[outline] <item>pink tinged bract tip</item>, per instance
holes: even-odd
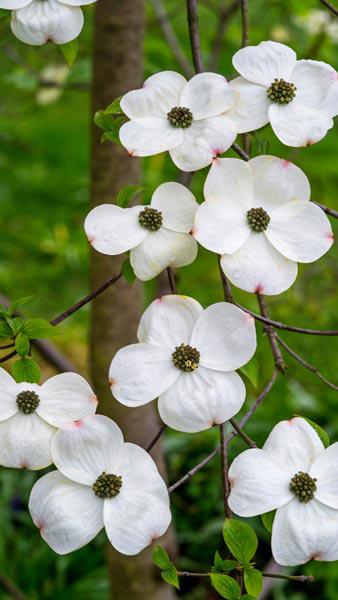
[[[282,167],[286,169],[291,163],[291,161],[285,159],[281,159],[281,161]]]
[[[255,292],[256,293],[262,294],[264,290],[263,286],[262,284],[258,284],[256,287]]]
[[[191,234],[194,238],[195,235],[197,235],[197,230],[195,226],[193,226],[190,232],[190,236]]]
[[[133,157],[134,155],[134,150],[127,150],[127,152],[129,156],[129,157]]]
[[[331,240],[333,243],[335,239],[334,233],[331,230],[327,235],[327,239]]]
[[[82,420],[78,420],[73,422],[73,427],[75,428],[79,428],[83,426],[83,422]]]

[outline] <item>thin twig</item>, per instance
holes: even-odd
[[[240,147],[237,143],[233,143],[231,147],[243,160],[248,161],[250,160],[250,157],[247,152]]]
[[[338,9],[331,4],[331,3],[326,0],[320,0],[320,1],[330,12],[336,16],[338,16]]]
[[[153,7],[156,14],[158,23],[169,46],[178,64],[186,76],[190,78],[194,73],[192,66],[182,50],[180,43],[172,26],[167,16],[161,0],[152,0]]]
[[[168,266],[167,271],[168,279],[171,292],[171,294],[177,294],[177,288],[176,283],[175,274],[172,268]]]
[[[221,462],[222,480],[223,488],[223,492],[224,512],[226,517],[231,518],[232,516],[232,512],[229,506],[228,502],[228,498],[230,494],[230,484],[228,476],[228,469],[229,471],[228,462],[227,443],[225,435],[225,425],[224,423],[219,426],[220,434],[220,444]]]
[[[263,572],[262,574],[264,578],[265,577],[281,579],[293,581],[306,582],[313,582],[315,581],[315,577],[311,575],[307,576],[308,575],[302,575],[296,576],[279,574],[275,573],[269,573]]]
[[[249,44],[249,15],[248,0],[241,0],[241,5],[242,27],[242,48],[248,46]]]
[[[243,427],[251,417],[252,415],[257,409],[271,390],[276,381],[279,371],[276,367],[271,378],[266,386],[258,397],[253,405],[247,412],[241,420],[240,423],[240,427]]]
[[[166,429],[167,426],[164,424],[157,433],[153,440],[150,443],[146,449],[147,452],[149,453],[156,444],[163,434]]]
[[[187,0],[187,12],[190,38],[192,55],[195,71],[197,73],[203,72],[203,65],[200,46],[200,40],[198,26],[198,0]]]
[[[27,596],[6,576],[2,573],[0,571],[0,584],[8,593],[14,600],[27,600]]]
[[[226,276],[225,275],[221,266],[221,257],[217,257],[219,270],[222,284],[224,297],[225,301],[230,303],[234,303],[234,299],[232,293],[231,286]]]
[[[273,327],[267,324],[268,325],[264,325],[264,329],[269,339],[270,344],[276,367],[278,368],[280,372],[284,374],[286,372],[287,366],[284,360],[276,339],[276,333]],[[269,317],[266,303],[263,295],[257,293],[257,296],[261,315],[267,318]]]
[[[326,205],[316,202],[313,203],[315,204],[321,208],[325,213],[335,218],[338,218],[338,211],[335,210],[326,206]]]
[[[250,438],[234,419],[230,419],[231,424],[238,434],[245,442],[249,447],[253,448],[257,448],[257,444]]]
[[[229,24],[230,18],[234,15],[238,8],[240,0],[235,0],[230,6],[221,11],[218,20],[218,27],[212,44],[209,58],[208,63],[208,69],[211,71],[216,71],[218,67],[221,54],[223,46],[223,41],[226,30]]]

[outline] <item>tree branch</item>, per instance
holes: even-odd
[[[189,31],[193,61],[196,74],[203,72],[203,65],[200,46],[200,42],[198,24],[198,0],[187,0],[187,11]]]
[[[220,443],[221,463],[223,491],[224,512],[226,517],[231,518],[232,516],[232,512],[229,506],[228,502],[228,498],[230,494],[230,483],[228,477],[228,464],[227,441],[225,435],[225,423],[219,425],[220,435]]]
[[[241,5],[242,27],[242,48],[248,46],[249,44],[249,19],[248,4],[248,0],[241,0]]]
[[[162,426],[153,439],[147,447],[146,450],[149,453],[156,444],[163,434],[166,429],[166,424],[163,424]]]
[[[264,329],[269,339],[270,344],[276,367],[278,368],[280,372],[284,374],[286,372],[287,366],[284,360],[276,339],[276,333],[271,325],[268,324],[264,325]],[[268,312],[264,297],[264,296],[258,293],[257,292],[257,296],[260,309],[261,315],[268,319]]]
[[[253,448],[257,448],[257,444],[250,438],[234,419],[230,419],[230,422],[233,427],[238,434],[245,442],[249,447]]]
[[[338,9],[331,4],[331,3],[326,0],[320,0],[320,1],[333,15],[338,16]]]
[[[27,600],[27,596],[6,576],[1,572],[0,573],[0,584],[14,600]]]
[[[313,203],[315,204],[321,208],[325,213],[335,218],[338,218],[338,211],[335,210],[326,206],[326,205],[316,202]]]
[[[173,28],[167,17],[166,12],[164,8],[161,0],[152,0],[152,2],[157,19],[159,25],[168,44],[171,49],[174,56],[178,64],[186,76],[190,78],[194,73],[192,66],[182,50],[179,41]]]

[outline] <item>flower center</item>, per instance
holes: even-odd
[[[180,369],[186,372],[190,372],[198,368],[199,363],[200,359],[200,353],[197,349],[190,346],[182,343],[181,345],[176,347],[172,355],[172,359],[175,366]]]
[[[157,231],[161,228],[163,219],[162,217],[162,213],[159,211],[150,207],[145,207],[140,213],[138,219],[141,226],[150,231]]]
[[[257,208],[253,208],[247,211],[247,220],[250,227],[254,232],[262,232],[266,230],[270,221],[270,217],[266,211],[261,207]]]
[[[167,115],[167,117],[171,125],[175,127],[186,128],[191,126],[193,119],[193,115],[189,108],[183,107],[173,107]]]
[[[16,403],[20,411],[25,414],[31,414],[35,412],[40,403],[40,398],[34,391],[30,391],[26,390],[28,391],[23,391],[18,394],[16,399]]]
[[[314,493],[317,489],[316,484],[317,479],[309,476],[310,474],[300,471],[290,480],[290,489],[298,498],[302,502],[306,503],[314,498]]]
[[[122,477],[114,474],[110,474],[103,471],[102,473],[97,479],[95,483],[93,484],[92,489],[94,491],[95,495],[101,498],[108,499],[115,497],[119,494],[122,486]]]
[[[267,96],[270,101],[275,102],[282,104],[287,104],[291,102],[295,98],[297,87],[292,83],[287,82],[283,79],[277,79],[276,77],[267,90]]]

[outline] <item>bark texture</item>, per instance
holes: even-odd
[[[92,304],[90,342],[90,366],[93,383],[100,401],[99,412],[112,417],[120,426],[127,440],[146,447],[160,427],[153,403],[141,408],[130,409],[113,400],[108,384],[108,372],[111,359],[119,348],[136,341],[136,331],[143,308],[142,287],[138,282],[131,286],[121,280],[94,300]],[[144,0],[101,0],[96,4],[95,20],[92,102],[93,113],[105,107],[113,100],[129,90],[140,86],[143,79]],[[150,548],[137,557],[124,557],[109,547],[106,551],[112,585],[112,600],[172,600],[175,594],[160,578],[158,570],[153,567]],[[100,133],[94,125],[92,131],[91,168],[91,208],[102,203],[112,203],[121,186],[139,183],[140,171],[139,159],[130,159],[122,147],[109,143],[100,144]],[[91,255],[91,288],[95,287],[120,269],[122,257],[108,257],[93,251]],[[163,459],[160,443],[151,453],[163,473]],[[170,534],[161,543],[172,546],[174,537]]]

